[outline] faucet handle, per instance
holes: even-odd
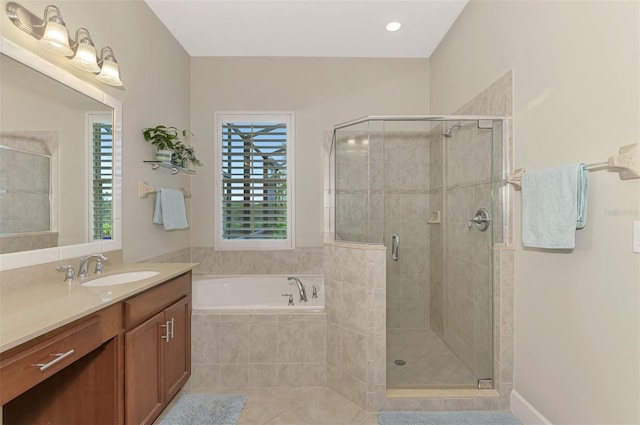
[[[67,265],[65,266],[58,266],[57,265],[56,270],[61,271],[66,271],[64,281],[70,283],[74,281],[75,277],[75,273],[74,269],[72,265]]]
[[[288,304],[289,306],[293,306],[294,304],[293,295],[292,293],[286,294],[288,293],[283,293],[282,296],[289,297],[288,300]]]
[[[103,271],[104,273],[104,266],[101,258],[97,258],[96,264],[94,272],[96,274],[101,274]]]
[[[318,298],[318,289],[316,285],[312,285],[312,298]]]

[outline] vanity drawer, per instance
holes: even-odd
[[[130,329],[145,321],[154,314],[162,310],[181,298],[191,293],[191,271],[175,278],[146,291],[124,302],[124,322],[125,329]]]
[[[2,360],[0,364],[0,404],[4,404],[82,357],[100,346],[102,342],[101,321],[100,317],[96,317],[43,341],[34,346]]]

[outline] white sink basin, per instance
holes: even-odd
[[[83,286],[91,287],[108,286],[119,285],[133,282],[149,278],[158,275],[159,271],[134,271],[130,272],[125,272],[112,275],[106,276],[91,280],[81,284]]]

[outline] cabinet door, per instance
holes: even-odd
[[[160,312],[148,320],[125,334],[125,421],[126,425],[151,424],[162,410],[164,406],[162,374],[162,369],[164,361],[163,350],[164,341],[161,337],[166,335],[167,330],[164,326],[164,314]]]
[[[173,398],[186,381],[190,375],[191,370],[190,323],[190,306],[189,297],[186,297],[166,309],[164,318],[169,325],[171,330],[170,334],[171,336],[168,342],[163,342],[165,353],[165,382],[164,387],[167,402]]]

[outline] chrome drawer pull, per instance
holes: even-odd
[[[161,325],[162,328],[166,328],[166,334],[160,337],[163,339],[168,343],[170,338],[171,338],[170,321],[166,321],[164,325]]]
[[[76,350],[72,349],[65,353],[61,353],[53,354],[51,355],[57,357],[51,361],[47,363],[33,364],[32,366],[40,367],[39,368],[40,371],[44,371],[61,361],[66,358],[74,354],[75,351]]]
[[[172,316],[170,323],[171,323],[170,332],[170,336],[172,340],[174,337],[174,318]]]

